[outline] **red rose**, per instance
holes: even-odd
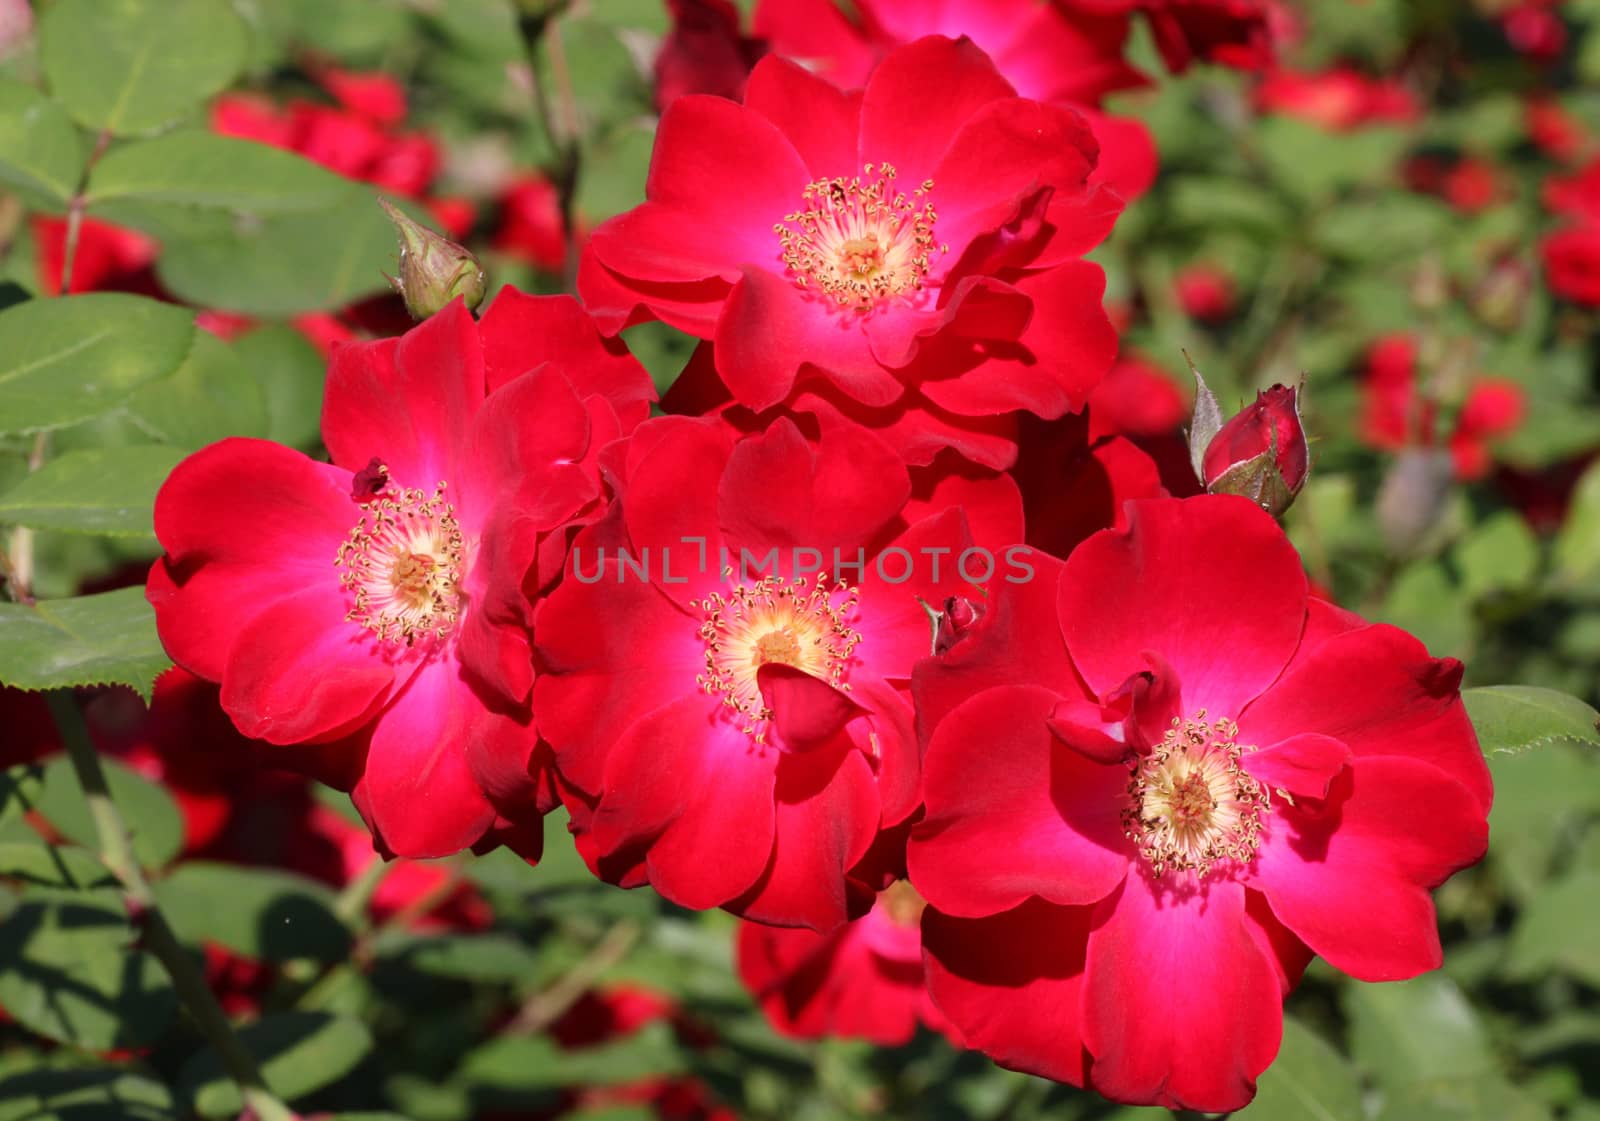
[[[654,62],[655,102],[658,113],[682,95],[699,93],[739,100],[753,64],[766,52],[763,42],[740,34],[738,10],[730,0],[667,0],[673,23]]]
[[[602,878],[631,887],[646,882],[680,906],[724,907],[755,920],[827,930],[866,910],[878,885],[859,866],[879,832],[906,820],[918,803],[912,710],[901,688],[933,642],[927,604],[940,604],[1011,572],[1004,548],[1021,537],[1020,508],[1009,480],[997,476],[994,489],[956,477],[915,487],[894,451],[860,426],[831,429],[811,444],[787,418],[744,438],[720,418],[665,417],[643,424],[629,444],[613,516],[579,534],[567,578],[541,606],[536,623],[541,671],[534,693],[541,733],[555,749],[581,851]],[[978,525],[997,538],[973,548]]]
[[[1179,272],[1174,281],[1177,298],[1185,314],[1203,323],[1214,324],[1224,322],[1233,316],[1236,304],[1236,295],[1233,279],[1227,272],[1216,266],[1204,263],[1198,263],[1186,267]]]
[[[860,1038],[888,1048],[910,1042],[919,1023],[939,1031],[950,1031],[948,1023],[932,1002],[925,987],[919,924],[924,904],[907,882],[900,881],[881,893],[870,912],[828,934],[742,923],[737,940],[737,966],[740,977],[778,1033],[799,1038]]]
[[[1591,307],[1600,306],[1600,225],[1584,225],[1561,230],[1546,237],[1540,246],[1548,284],[1556,294],[1577,304]]]
[[[1081,116],[1019,98],[971,44],[929,37],[889,54],[860,94],[845,94],[789,62],[768,58],[756,67],[742,107],[714,97],[681,97],[662,118],[645,203],[597,228],[586,247],[578,283],[586,302],[609,331],[651,316],[714,342],[715,368],[738,402],[758,411],[788,401],[804,411],[891,412],[910,419],[905,430],[885,429],[912,462],[928,462],[939,446],[951,446],[992,466],[1006,466],[1015,445],[990,451],[983,438],[999,416],[1021,409],[1052,417],[1080,406],[1111,362],[1117,342],[1099,302],[1104,274],[1078,257],[1107,234],[1120,205],[1110,192],[1087,185],[1097,148]]]
[[[867,0],[853,4],[860,19],[846,18],[835,0],[761,0],[754,13],[754,29],[769,42],[773,53],[795,60],[844,88],[864,85],[874,65],[892,49],[930,34],[969,39],[992,59],[997,69],[1022,97],[1075,109],[1086,118],[1100,147],[1100,157],[1089,181],[1107,185],[1129,200],[1145,193],[1155,178],[1158,160],[1152,137],[1141,121],[1105,114],[1098,109],[1106,94],[1147,84],[1147,79],[1123,58],[1130,20],[1128,13],[1088,11],[1035,0],[994,0],[981,4],[934,4],[919,0]]]
[[[354,800],[386,847],[398,855],[436,856],[484,842],[518,825],[537,797],[546,809],[554,796],[538,785],[530,712],[529,589],[542,587],[559,572],[565,549],[564,527],[599,516],[598,447],[641,420],[651,389],[642,367],[601,340],[569,298],[537,299],[509,292],[476,324],[458,302],[399,338],[339,348],[327,381],[322,433],[334,463],[323,464],[268,441],[229,438],[181,462],[158,494],[154,521],[167,554],[151,570],[148,588],[163,642],[176,663],[221,686],[221,704],[244,734],[280,745],[316,743],[354,771]]]
[[[1258,109],[1302,118],[1330,131],[1345,131],[1373,124],[1406,124],[1420,119],[1421,111],[1415,98],[1404,86],[1395,81],[1370,78],[1347,66],[1340,66],[1322,72],[1304,73],[1284,69],[1267,76],[1257,88],[1255,97]]]
[[[1261,70],[1271,65],[1274,57],[1268,6],[1261,0],[1144,0],[1144,7],[1163,59],[1173,72],[1182,73],[1196,59],[1217,63],[1241,70]]]
[[[1416,343],[1409,335],[1394,334],[1375,342],[1368,353],[1360,429],[1361,437],[1372,446],[1393,450],[1414,446],[1435,446],[1442,438],[1451,452],[1457,478],[1468,480],[1482,478],[1493,466],[1489,443],[1516,430],[1525,415],[1525,393],[1519,384],[1501,379],[1474,377],[1468,385],[1454,428],[1446,436],[1438,431],[1438,403],[1418,392]]]
[[[1221,1113],[1243,1107],[1278,1049],[1283,1000],[1314,953],[1361,980],[1399,980],[1439,966],[1441,953],[1429,890],[1484,854],[1492,785],[1459,693],[1460,662],[1432,659],[1414,637],[1309,598],[1299,558],[1271,517],[1236,496],[1132,502],[1130,529],[1094,535],[1063,564],[1041,562],[1036,582],[1001,588],[987,627],[939,661],[920,666],[912,685],[927,738],[924,779],[927,813],[909,843],[910,878],[930,904],[922,927],[932,996],[965,1039],[1006,1066],[1093,1088],[1117,1101]]]

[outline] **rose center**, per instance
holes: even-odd
[[[360,505],[363,515],[339,549],[334,562],[341,571],[340,584],[353,594],[353,604],[346,617],[382,639],[409,647],[424,638],[442,639],[452,632],[461,612],[464,541],[451,504],[445,501],[446,486],[442,481],[431,495],[417,489],[385,489]]]
[[[934,242],[937,215],[928,197],[934,185],[929,179],[908,194],[895,186],[895,169],[887,163],[866,166],[862,175],[818,180],[804,188],[802,206],[775,225],[786,270],[800,289],[819,291],[838,307],[865,312],[894,297],[913,294],[926,286],[935,254],[947,251]]]
[[[1219,863],[1248,864],[1259,844],[1261,815],[1269,809],[1266,789],[1240,766],[1240,755],[1255,748],[1237,744],[1238,727],[1230,720],[1206,721],[1204,709],[1190,718],[1175,720],[1161,742],[1147,753],[1131,755],[1127,805],[1122,812],[1123,829],[1158,878],[1167,870],[1192,871],[1203,876]]]
[[[761,694],[758,679],[759,667],[770,664],[788,665],[846,691],[849,662],[862,636],[849,624],[858,603],[858,590],[821,573],[814,582],[803,576],[790,580],[770,575],[752,584],[737,584],[728,593],[715,592],[691,604],[704,613],[699,633],[704,645],[704,669],[696,678],[703,691],[715,697],[742,722],[742,730],[764,743],[765,725],[772,715]]]

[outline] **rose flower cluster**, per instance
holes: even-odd
[[[583,250],[577,300],[502,290],[479,319],[459,299],[399,337],[335,347],[321,417],[328,463],[262,440],[224,440],[180,463],[160,493],[154,518],[164,552],[147,583],[164,645],[183,670],[214,684],[237,731],[352,798],[382,854],[425,858],[504,844],[535,861],[545,813],[563,806],[581,857],[601,880],[740,916],[739,973],[780,1031],[903,1042],[922,1024],[1001,1063],[1130,1102],[1218,1112],[1242,1108],[1279,1047],[1283,1002],[1314,955],[1363,981],[1401,980],[1441,964],[1431,889],[1484,854],[1491,783],[1460,698],[1461,664],[1320,599],[1277,520],[1311,468],[1295,390],[1275,387],[1230,421],[1203,392],[1182,487],[1110,418],[1137,415],[1138,369],[1111,376],[1119,350],[1099,267],[1084,260],[1149,176],[1138,132],[1099,112],[1101,94],[1140,79],[1120,57],[1130,17],[1143,10],[1174,67],[1209,58],[1246,66],[1260,48],[1264,13],[1245,3],[986,3],[970,28],[929,14],[942,5],[862,1],[863,21],[835,34],[791,3],[760,4],[755,27],[767,53],[725,96],[684,92],[665,107],[643,204],[596,227]],[[618,333],[652,318],[703,340],[663,403]]]

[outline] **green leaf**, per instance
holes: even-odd
[[[580,1049],[561,1049],[545,1036],[500,1036],[467,1055],[460,1075],[471,1084],[519,1091],[546,1090],[569,1086],[608,1086],[632,1083],[644,1078],[681,1073],[685,1068],[684,1057],[670,1026],[658,1020],[617,1041]]]
[[[1362,1117],[1361,1089],[1353,1068],[1339,1052],[1293,1017],[1286,1017],[1282,1042],[1278,1056],[1259,1080],[1257,1096],[1249,1107],[1233,1116],[1250,1121],[1350,1121]]]
[[[1470,600],[1480,600],[1498,593],[1518,590],[1531,584],[1538,572],[1539,550],[1537,541],[1520,516],[1508,510],[1496,514],[1475,527],[1471,533],[1456,546],[1454,556],[1460,573],[1462,589]]]
[[[1589,583],[1600,571],[1600,462],[1585,470],[1574,491],[1569,511],[1556,541],[1554,552],[1556,571],[1562,581],[1570,586]]]
[[[43,769],[35,764],[19,764],[0,771],[0,823],[29,811],[37,802],[43,782]],[[16,716],[12,714],[11,719],[15,720]]]
[[[341,961],[350,952],[351,934],[333,913],[334,893],[324,885],[287,871],[188,860],[156,886],[157,899],[181,940],[192,943],[211,941],[253,959],[280,962],[304,958],[326,962]],[[226,898],[225,908],[216,904]]]
[[[376,205],[375,196],[359,191],[350,202],[318,213],[275,215],[256,222],[240,223],[207,236],[167,242],[156,266],[162,283],[179,298],[210,307],[264,317],[283,317],[304,312],[335,309],[389,288],[383,274],[396,269],[398,245],[393,229]]]
[[[192,451],[230,436],[262,437],[267,434],[266,408],[260,383],[236,348],[206,331],[197,331],[188,357],[171,375],[143,386],[128,399],[122,410],[129,424],[143,436]],[[310,414],[315,418],[320,408],[320,397]]]
[[[69,425],[100,415],[121,404],[137,387],[174,372],[185,359],[195,335],[191,311],[131,294],[95,293],[48,300],[31,300],[0,311],[0,433],[26,433]]]
[[[129,950],[135,938],[122,903],[83,893],[68,894],[33,888],[0,925],[0,1004],[20,1023],[39,1034],[89,1050],[99,1051],[150,1045],[163,1035],[176,1009],[176,998],[164,969],[150,954]]]
[[[97,684],[127,684],[149,701],[154,679],[171,665],[157,635],[154,615],[140,586],[95,595],[37,602],[33,607],[0,603],[0,683],[29,691]]]
[[[25,1071],[0,1081],[0,1121],[168,1121],[179,1116],[170,1093],[164,1085],[127,1069],[114,1067],[90,1067],[73,1069]]]
[[[118,886],[115,878],[90,852],[77,846],[49,845],[42,838],[32,841],[0,840],[0,875],[21,880],[44,887],[67,891],[89,890]]]
[[[82,140],[65,109],[28,86],[10,81],[0,81],[0,182],[20,192],[30,201],[54,208],[64,208],[76,192],[85,162]]]
[[[1484,753],[1518,753],[1559,741],[1600,745],[1600,713],[1581,700],[1555,690],[1534,686],[1504,685],[1465,689],[1462,695]]]
[[[248,332],[233,343],[235,353],[265,398],[266,438],[308,452],[320,445],[319,417],[325,377],[325,363],[321,355],[305,336],[293,328],[285,325],[267,325]]]
[[[259,1060],[267,1086],[281,1098],[292,1102],[344,1077],[373,1049],[373,1039],[367,1028],[359,1021],[313,1012],[291,1012],[268,1016],[237,1031],[240,1042]],[[179,1077],[180,1092],[192,1100],[195,1111],[208,1118],[234,1117],[243,1105],[236,1086],[225,1074],[216,1051],[206,1048],[184,1065]]]
[[[145,867],[161,867],[171,862],[181,850],[184,836],[184,821],[175,800],[161,785],[146,779],[114,759],[102,759],[110,792],[128,825],[137,859]],[[59,756],[46,765],[44,792],[36,808],[62,835],[87,847],[98,844],[98,834],[69,758]]]
[[[1589,814],[1600,813],[1600,756],[1588,746],[1560,738],[1535,750],[1509,751],[1489,749],[1487,757],[1494,781],[1495,797],[1489,818],[1491,863],[1511,898],[1527,902],[1541,890],[1558,854],[1570,849],[1570,834]],[[1475,702],[1468,696],[1469,712]]]
[[[1439,243],[1457,221],[1448,206],[1434,199],[1391,192],[1368,201],[1346,203],[1323,216],[1313,229],[1313,237],[1319,247],[1330,254],[1356,262],[1375,262],[1414,254]]]
[[[87,200],[91,209],[116,217],[114,205],[131,203],[210,208],[260,216],[325,209],[344,201],[357,189],[354,183],[297,154],[255,142],[191,129],[121,146],[105,155],[94,168],[88,183]]]
[[[429,974],[471,981],[512,981],[536,975],[540,965],[539,956],[529,947],[510,935],[493,933],[471,935],[405,936],[381,943],[378,949],[380,955],[397,959],[410,969]]]
[[[1410,631],[1423,641],[1435,656],[1465,656],[1472,642],[1472,623],[1464,597],[1442,565],[1436,562],[1413,563],[1401,571],[1376,614],[1377,619]]]
[[[182,117],[231,83],[244,65],[247,46],[246,27],[224,0],[58,0],[42,12],[39,24],[40,62],[53,93],[82,125],[120,135],[153,131]]]
[[[1549,883],[1529,901],[1516,920],[1507,967],[1512,977],[1537,978],[1552,968],[1593,986],[1600,987],[1600,943],[1593,935],[1600,926],[1600,872],[1580,871]]]
[[[1350,1023],[1351,1049],[1356,1062],[1391,1092],[1414,1082],[1435,1078],[1470,1078],[1493,1066],[1484,1028],[1456,984],[1437,974],[1429,974],[1401,983],[1352,985],[1344,989],[1344,1004]]]
[[[1376,180],[1388,173],[1409,141],[1400,129],[1372,128],[1344,133],[1335,138],[1314,124],[1289,116],[1271,116],[1261,121],[1255,130],[1262,157],[1273,180],[1288,193],[1302,200],[1316,200],[1349,185]]]
[[[1433,1079],[1408,1086],[1387,1099],[1376,1121],[1550,1121],[1550,1110],[1496,1076],[1467,1072],[1458,1077]]]
[[[158,446],[72,450],[50,461],[0,497],[0,522],[39,528],[112,535],[154,535],[152,516],[156,492],[184,454],[181,450]]]

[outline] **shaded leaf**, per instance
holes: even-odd
[[[109,789],[129,828],[136,857],[144,867],[161,867],[171,862],[181,850],[185,824],[176,802],[163,786],[146,779],[115,759],[102,759]],[[69,758],[60,755],[47,764],[44,792],[35,808],[64,836],[89,848],[98,845],[97,831]]]
[[[0,840],[0,875],[45,887],[73,891],[117,886],[116,878],[88,851],[77,846],[49,845],[42,838],[35,841]]]
[[[176,998],[166,974],[157,961],[146,953],[130,950],[135,937],[121,903],[82,893],[68,894],[34,888],[0,925],[0,1006],[29,1029],[62,1042],[95,1051],[144,1046],[162,1036],[176,1009]]]
[[[259,1060],[267,1086],[282,1099],[293,1101],[334,1082],[348,1074],[372,1049],[374,1039],[360,1021],[312,1012],[289,1012],[265,1017],[238,1030],[239,1041]],[[208,1047],[185,1064],[179,1076],[180,1093],[192,1100],[195,1111],[208,1118],[234,1117],[243,1107],[236,1085],[225,1075],[218,1055]]]
[[[36,804],[43,781],[43,770],[38,764],[19,764],[0,771],[0,822],[4,822],[29,810]]]
[[[172,1097],[165,1085],[126,1069],[107,1067],[28,1071],[0,1080],[0,1121],[167,1121],[178,1116]]]
[[[253,959],[280,962],[303,958],[327,962],[341,961],[350,950],[351,934],[333,913],[334,893],[324,885],[288,871],[188,860],[156,886],[157,899],[180,939],[193,943],[209,940]],[[226,898],[226,908],[216,905]]]

